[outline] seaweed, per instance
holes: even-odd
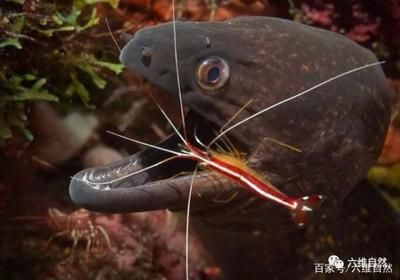
[[[91,95],[98,93],[105,93],[108,77],[122,72],[123,66],[117,62],[115,54],[106,50],[104,44],[99,45],[94,35],[98,29],[101,16],[99,12],[99,5],[106,5],[116,9],[119,0],[93,0],[55,1],[43,1],[39,2],[17,0],[19,1],[6,1],[0,4],[0,59],[2,66],[0,73],[0,144],[4,145],[7,140],[11,139],[16,129],[22,131],[28,141],[32,141],[34,137],[29,129],[29,105],[34,101],[42,100],[64,104],[68,104],[72,102],[78,107],[83,105],[90,110],[96,107],[91,101]]]

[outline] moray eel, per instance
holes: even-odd
[[[386,251],[392,245],[392,237],[376,246],[371,246],[368,241],[382,234],[398,234],[398,221],[384,201],[370,186],[354,188],[364,177],[379,155],[390,118],[389,91],[381,66],[361,70],[320,87],[309,94],[282,105],[232,130],[228,136],[241,152],[246,152],[248,165],[265,176],[282,191],[293,198],[316,193],[326,195],[326,200],[305,229],[298,229],[292,222],[286,210],[258,198],[225,178],[206,171],[199,172],[194,181],[193,210],[193,222],[208,248],[220,264],[227,279],[260,279],[261,274],[278,280],[288,277],[303,278],[314,272],[313,262],[325,262],[329,254],[363,256],[394,256]],[[215,131],[224,125],[243,105],[252,100],[242,111],[235,122],[279,101],[294,95],[336,75],[360,66],[377,61],[373,54],[345,37],[331,32],[282,19],[263,17],[243,17],[223,22],[176,22],[177,48],[183,102],[189,109],[186,119],[189,138],[193,140],[194,131],[206,143],[212,139]],[[147,149],[120,162],[106,166],[84,170],[76,174],[70,185],[71,198],[76,203],[91,210],[105,212],[126,212],[165,209],[181,210],[185,208],[191,175],[167,179],[183,170],[193,170],[193,163],[178,159],[129,177],[127,175],[166,158],[171,155],[152,149]],[[120,59],[127,68],[140,75],[174,99],[178,99],[174,54],[173,29],[172,22],[145,28],[136,33],[123,49]],[[159,145],[178,150],[179,138],[174,134]],[[277,141],[298,148],[300,153],[276,143]],[[121,177],[125,178],[108,184],[101,183]],[[377,219],[370,218],[369,213],[374,213]]]

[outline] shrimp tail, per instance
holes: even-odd
[[[309,217],[312,212],[313,211],[320,206],[321,202],[324,200],[325,196],[321,195],[313,195],[309,196],[306,196],[296,199],[296,207],[293,211],[292,216],[293,214],[293,219],[296,224],[301,227],[302,226],[308,221]]]

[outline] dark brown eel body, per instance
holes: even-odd
[[[316,89],[311,93],[274,109],[232,130],[228,136],[248,157],[248,164],[258,172],[267,176],[276,187],[294,198],[312,194],[324,194],[326,199],[309,223],[301,230],[294,225],[287,210],[259,198],[219,176],[206,171],[200,172],[195,179],[193,201],[193,223],[209,250],[221,266],[227,279],[302,279],[314,276],[314,262],[327,262],[328,256],[334,254],[344,259],[356,257],[384,256],[396,266],[399,262],[399,218],[375,190],[362,180],[379,155],[390,117],[389,92],[381,66],[375,66],[348,75]],[[177,22],[177,46],[183,103],[191,109],[186,118],[191,138],[195,127],[204,142],[212,140],[214,128],[220,127],[249,100],[254,100],[240,115],[236,121],[343,72],[377,61],[372,53],[340,35],[287,20],[263,17],[244,17],[229,21],[210,23]],[[97,184],[139,170],[169,156],[165,153],[149,149],[118,163],[103,167],[80,171],[71,182],[70,191],[73,201],[92,210],[104,212],[123,212],[165,209],[182,210],[186,205],[190,176],[163,180],[183,170],[193,169],[193,164],[183,160],[177,160],[108,185]],[[124,48],[121,55],[122,63],[174,98],[178,98],[175,66],[172,23],[141,30]],[[212,56],[221,57],[227,61],[231,71],[228,83],[216,90],[206,90],[200,87],[195,74],[198,63]],[[177,150],[178,138],[174,134],[160,145]],[[301,149],[300,153],[266,139],[276,140]],[[351,279],[364,279],[365,274],[349,274]],[[220,201],[238,193],[229,203]]]

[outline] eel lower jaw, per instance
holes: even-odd
[[[104,166],[86,169],[79,172],[72,177],[69,189],[71,199],[78,205],[93,211],[113,213],[148,211],[162,209],[184,209],[186,204],[196,162],[187,159],[177,158],[167,160],[172,156],[165,152],[153,149],[146,149],[120,161]],[[216,174],[199,170],[193,180],[193,199],[192,204],[194,208],[201,208],[223,193],[230,193],[235,192],[236,186],[228,184],[226,179]],[[201,116],[189,110],[187,118],[187,124],[189,128],[189,137],[193,141],[194,133],[206,143],[212,139],[214,130],[213,125],[209,123]],[[180,137],[174,134],[158,145],[172,150],[179,150]],[[187,175],[177,176],[186,171]]]

